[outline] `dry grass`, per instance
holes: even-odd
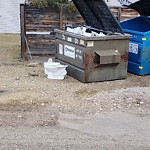
[[[1,63],[6,62],[8,63],[13,62],[17,60],[17,62],[19,58],[20,60],[20,35],[18,34],[0,34],[0,55],[1,53],[0,57],[0,61]]]
[[[41,63],[34,67],[29,67],[25,62],[21,63],[18,61],[20,58],[20,36],[12,34],[0,34],[0,94],[0,109],[9,108],[13,108],[19,106],[24,107],[27,105],[31,106],[32,105],[47,105],[59,108],[61,111],[83,113],[87,111],[96,111],[102,108],[106,108],[111,103],[106,104],[105,101],[98,104],[96,104],[91,100],[92,102],[89,101],[89,99],[98,94],[104,91],[119,90],[123,88],[140,87],[149,87],[150,83],[150,76],[136,76],[129,73],[127,79],[123,80],[119,80],[103,82],[98,82],[89,84],[85,84],[78,81],[68,76],[66,76],[64,80],[60,81],[56,80],[48,80],[44,74],[44,67]],[[31,74],[37,74],[37,76],[31,76]],[[122,105],[121,103],[117,105]],[[12,105],[14,107],[9,107]]]

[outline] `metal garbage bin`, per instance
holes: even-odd
[[[124,31],[124,32],[132,35],[132,38],[130,39],[129,48],[128,67],[128,71],[135,74],[140,75],[150,74],[150,17],[141,16],[132,19],[121,22],[120,24]]]
[[[55,29],[56,37],[57,52],[55,60],[68,65],[67,70],[68,75],[72,76],[82,82],[90,82],[103,81],[108,80],[123,79],[127,77],[128,50],[130,35],[124,34],[120,26],[116,20],[106,4],[103,0],[73,0],[74,3],[85,21],[88,26],[90,30],[100,31],[107,35],[103,37],[88,37],[68,32],[63,30]]]

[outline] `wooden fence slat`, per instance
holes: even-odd
[[[20,18],[21,32],[21,58],[25,60],[27,60],[27,54],[26,56],[27,52],[27,48],[25,39],[26,33],[25,18],[25,8],[23,4],[20,4]]]

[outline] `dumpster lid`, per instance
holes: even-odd
[[[113,33],[117,32],[118,33],[122,33],[123,35],[123,31],[109,8],[106,3],[102,0],[72,0],[78,10],[88,26],[104,31],[107,31]]]

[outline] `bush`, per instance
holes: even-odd
[[[56,7],[55,8],[60,10],[62,16],[62,12],[65,14],[67,19],[73,19],[78,13],[79,15],[79,13],[74,4],[72,1],[73,0],[27,0],[29,1],[29,5],[34,6],[41,8],[50,7],[48,6],[52,7]]]
[[[56,7],[60,9],[64,9],[63,10],[68,12],[77,13],[77,10],[75,6],[71,0],[29,0],[29,4],[35,6],[42,8],[50,6]]]

